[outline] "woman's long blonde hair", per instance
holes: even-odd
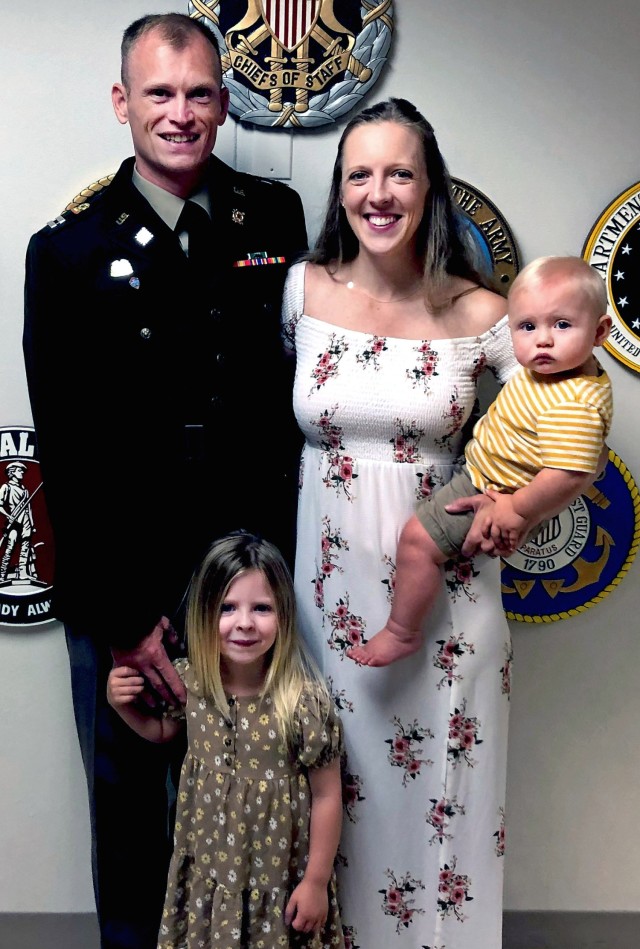
[[[254,569],[263,573],[274,597],[277,621],[277,632],[261,694],[271,697],[282,736],[291,746],[295,735],[295,713],[302,695],[311,701],[328,707],[329,693],[319,671],[298,636],[293,582],[287,565],[278,549],[268,541],[248,532],[235,532],[217,540],[212,544],[192,579],[188,593],[186,620],[187,649],[198,693],[213,701],[219,710],[227,717],[229,708],[221,677],[219,626],[222,605],[232,582],[241,574]]]

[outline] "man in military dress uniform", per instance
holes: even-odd
[[[105,702],[105,681],[112,662],[136,667],[145,675],[151,702],[182,700],[185,692],[170,662],[180,606],[192,569],[213,537],[243,526],[271,538],[291,557],[294,533],[298,437],[291,405],[291,379],[279,339],[280,300],[286,270],[307,242],[299,195],[284,185],[237,173],[211,155],[218,127],[225,121],[228,105],[215,38],[206,26],[180,13],[143,17],[125,31],[122,46],[122,79],[111,91],[117,119],[130,126],[136,158],[125,160],[112,182],[77,213],[66,212],[33,236],[27,252],[24,351],[45,492],[56,545],[54,614],[65,623],[70,659],[75,712],[91,802],[94,882],[103,949],[156,949],[171,838],[167,789],[167,770],[184,749],[146,744],[123,725]],[[184,216],[191,197],[201,208],[198,226]],[[69,474],[69,451],[82,463],[82,476]]]

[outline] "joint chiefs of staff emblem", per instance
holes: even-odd
[[[640,373],[640,181],[616,197],[600,216],[593,227],[585,242],[582,253],[583,258],[600,273],[606,285],[612,328],[604,346],[619,362]]]
[[[22,627],[52,622],[51,603],[54,557],[53,539],[46,509],[34,430],[26,427],[0,428],[0,626]]]
[[[501,561],[501,590],[504,609],[509,619],[530,623],[546,623],[575,616],[601,601],[617,587],[630,568],[640,545],[640,497],[633,478],[622,460],[610,449],[609,460],[602,474],[592,486],[565,510],[548,521],[511,556]]]
[[[188,5],[190,17],[204,20],[213,31],[220,47],[224,82],[230,93],[230,111],[241,121],[259,126],[285,129],[313,127],[336,121],[354,108],[377,79],[388,57],[393,29],[393,9],[390,0],[236,0],[192,0]]]

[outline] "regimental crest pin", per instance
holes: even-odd
[[[0,626],[25,627],[53,621],[51,602],[54,562],[53,536],[47,514],[34,430],[28,427],[16,428],[0,428]]]
[[[377,80],[388,58],[393,31],[393,5],[391,0],[262,0],[194,0],[188,4],[190,17],[204,20],[215,34],[220,48],[224,82],[230,93],[230,111],[243,122],[276,128],[306,128],[334,122],[359,105],[362,97]]]

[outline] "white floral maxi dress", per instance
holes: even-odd
[[[378,337],[342,328],[304,314],[304,262],[291,268],[285,291],[283,326],[285,341],[297,353],[294,408],[306,441],[302,456],[295,578],[302,630],[322,668],[342,715],[347,755],[345,824],[338,859],[338,893],[347,949],[501,949],[501,934],[506,766],[511,646],[500,594],[499,561],[481,556],[443,570],[442,594],[426,625],[425,643],[418,654],[384,669],[360,667],[344,655],[348,645],[368,639],[383,626],[390,609],[398,536],[421,494],[447,481],[462,449],[462,428],[474,408],[478,376],[491,368],[502,383],[516,368],[506,318],[480,337],[428,341]]]

